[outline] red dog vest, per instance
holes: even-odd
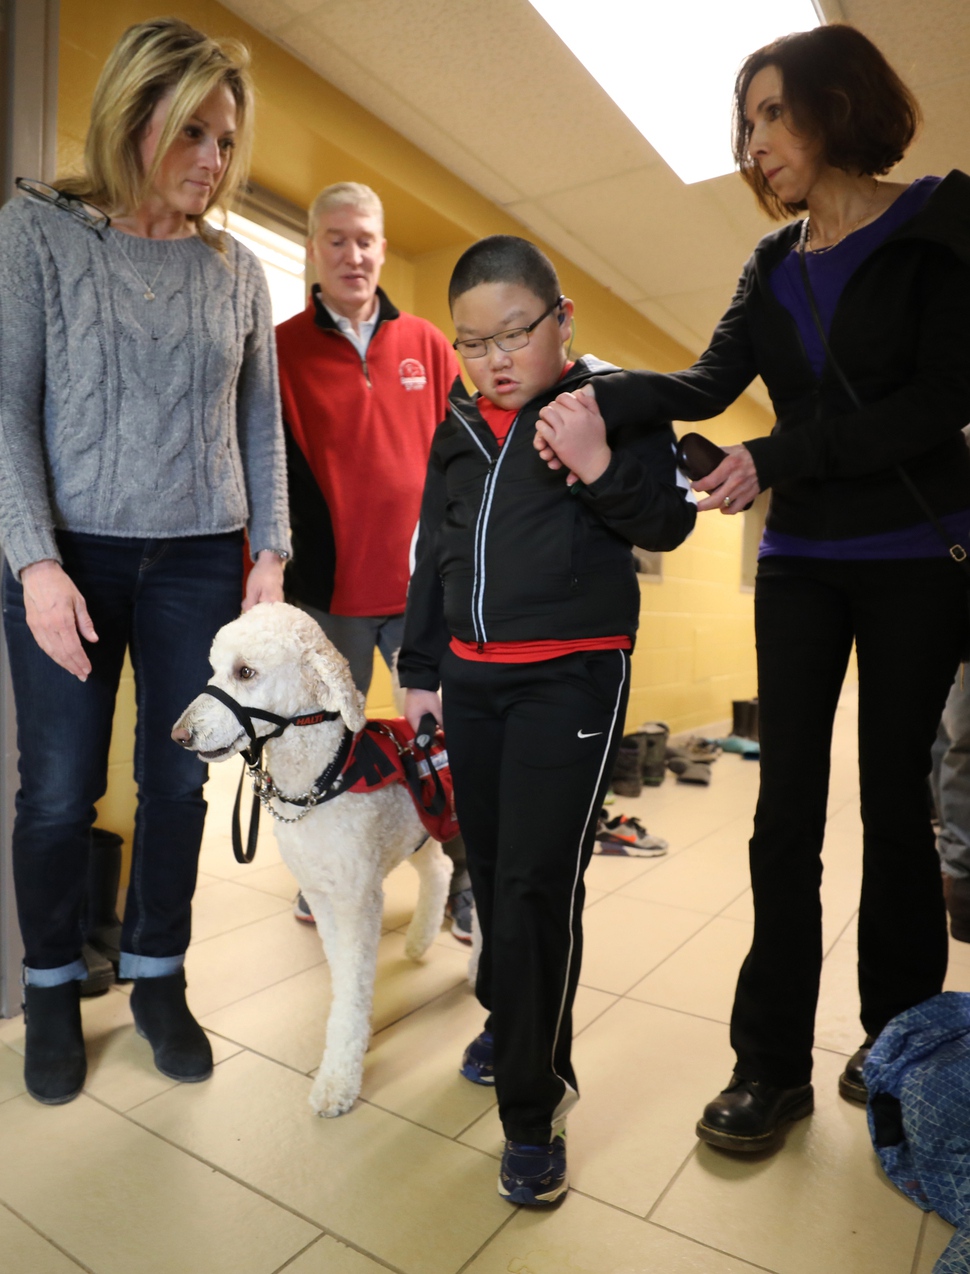
[[[429,835],[443,843],[458,835],[459,829],[454,807],[453,784],[443,733],[439,730],[425,755],[414,749],[414,732],[404,717],[390,720],[371,720],[355,737],[346,763],[341,773],[343,791],[359,794],[374,791],[394,783],[401,783],[408,789],[417,813]]]

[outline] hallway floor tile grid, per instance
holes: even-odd
[[[792,1128],[779,1155],[742,1160],[697,1144],[693,1130],[701,1108],[731,1074],[727,1024],[735,979],[753,928],[746,856],[759,767],[734,755],[718,760],[708,789],[667,781],[617,805],[671,841],[670,856],[655,860],[594,858],[587,877],[586,950],[576,1013],[575,1061],[583,1098],[569,1120],[571,1191],[561,1208],[546,1213],[510,1208],[494,1190],[502,1138],[491,1091],[470,1085],[456,1073],[460,1054],[483,1020],[466,980],[467,953],[445,929],[419,965],[404,957],[404,934],[416,893],[416,876],[405,863],[388,878],[373,1024],[361,1101],[339,1120],[316,1119],[306,1101],[322,1050],[329,989],[327,968],[316,931],[292,919],[293,884],[265,824],[253,866],[236,865],[227,834],[237,766],[212,767],[209,816],[187,969],[190,1002],[211,1036],[217,1065],[211,1082],[175,1085],[154,1070],[147,1044],[134,1035],[124,987],[83,1005],[91,1068],[85,1093],[67,1107],[43,1108],[24,1094],[21,1020],[0,1023],[0,1269],[9,1274],[277,1274],[698,1274],[928,1274],[953,1231],[937,1217],[922,1213],[883,1179],[869,1144],[864,1112],[837,1097],[837,1075],[861,1040],[855,986],[854,935],[861,859],[853,695],[847,691],[838,713],[823,886],[826,954],[816,1036],[816,1114]],[[949,989],[970,990],[970,947],[952,943]]]

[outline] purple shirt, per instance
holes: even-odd
[[[851,234],[827,251],[806,254],[805,259],[818,311],[827,336],[842,292],[853,273],[884,241],[922,208],[942,179],[928,175],[912,183],[879,218]],[[948,552],[931,523],[924,522],[901,530],[839,540],[816,540],[765,530],[758,557],[779,555],[848,560],[876,560],[944,556]],[[808,359],[817,378],[821,376],[826,363],[825,350],[813,318],[801,274],[797,250],[791,250],[772,273],[770,283],[774,295],[795,320]],[[949,535],[966,545],[970,539],[970,510],[939,519]]]

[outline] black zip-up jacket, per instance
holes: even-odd
[[[830,347],[865,409],[856,411],[831,368],[817,378],[806,356],[795,320],[774,296],[770,283],[771,272],[797,242],[802,223],[789,224],[762,239],[746,265],[731,304],[699,362],[679,373],[622,372],[597,382],[596,395],[602,411],[616,421],[705,420],[722,412],[761,373],[778,418],[771,435],[744,443],[753,457],[762,490],[772,488],[768,525],[773,530],[814,539],[838,539],[896,530],[925,521],[925,516],[894,468],[901,463],[936,516],[970,508],[970,456],[960,430],[970,422],[970,177],[955,169],[941,182],[921,210],[889,236],[851,276],[837,305],[829,335]]]
[[[639,417],[632,425],[616,426],[606,411],[607,439],[614,452],[606,472],[594,483],[566,486],[564,471],[551,472],[532,445],[539,409],[558,395],[617,369],[590,356],[583,356],[560,382],[521,408],[502,447],[459,382],[451,393],[449,414],[437,430],[432,445],[398,667],[402,686],[437,690],[440,662],[451,636],[474,642],[548,640],[636,634],[641,601],[630,545],[661,551],[676,548],[692,530],[697,512],[676,476],[673,429],[666,422],[644,429]]]

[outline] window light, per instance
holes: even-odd
[[[733,84],[738,67],[748,54],[783,34],[816,28],[821,20],[812,0],[596,0],[530,0],[533,6],[674,171],[687,185],[734,171],[730,140]]]
[[[306,304],[305,281],[306,252],[304,244],[295,242],[233,211],[229,211],[227,225],[229,232],[254,252],[264,268],[270,293],[274,325],[303,310]]]

